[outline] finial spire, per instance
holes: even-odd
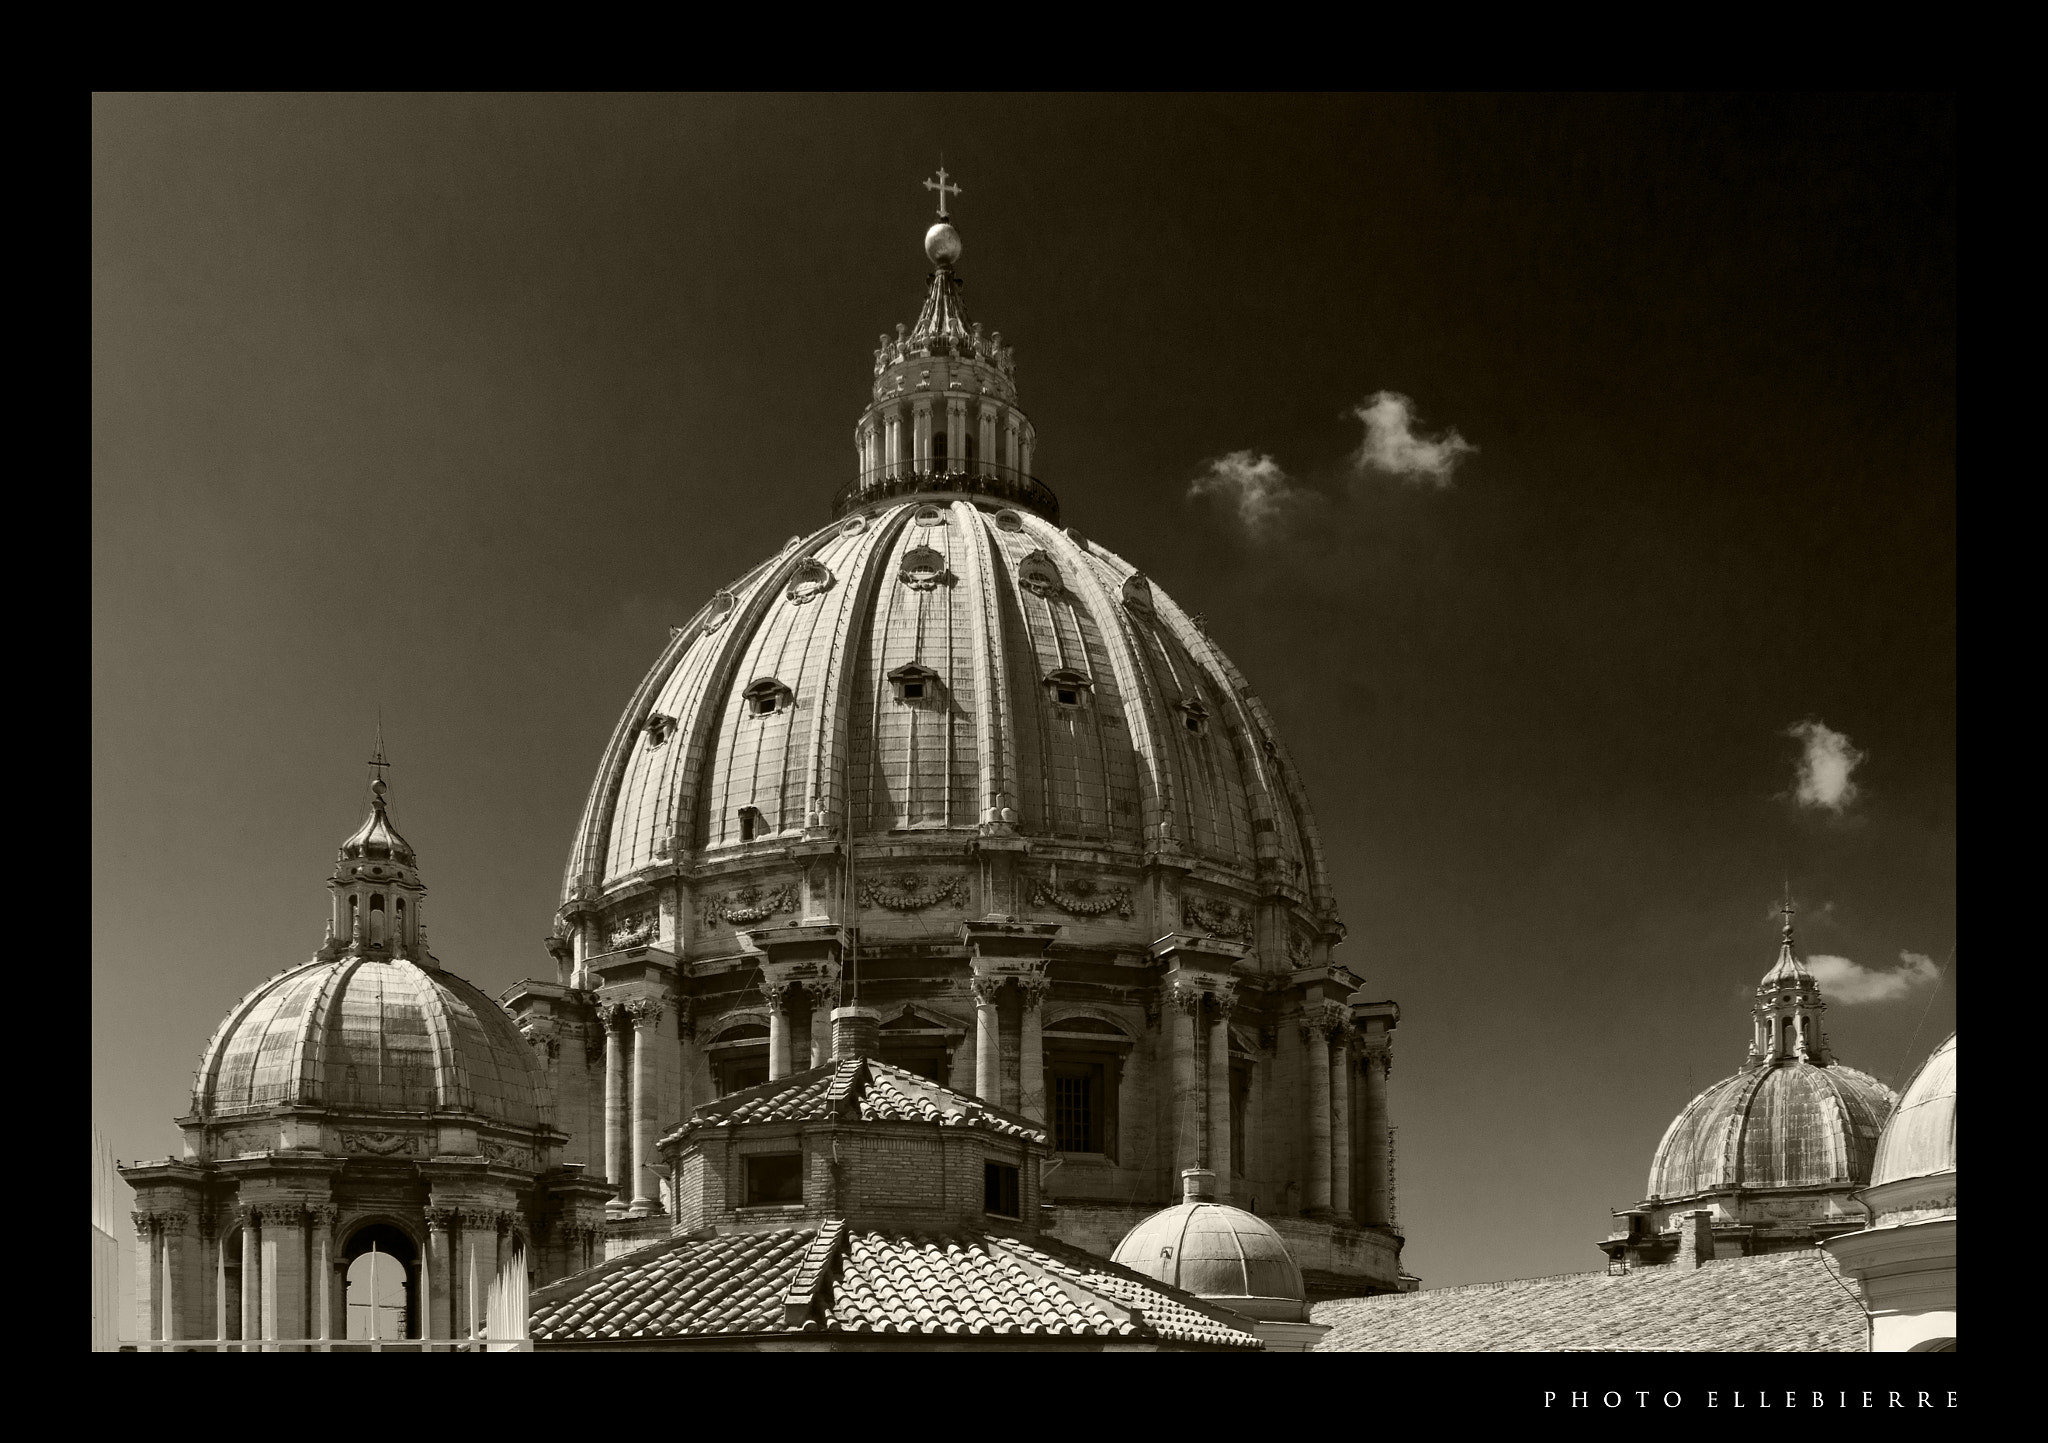
[[[1790,896],[1788,880],[1780,910],[1783,920],[1782,940],[1789,944],[1793,939],[1793,918],[1796,908]]]
[[[386,758],[382,727],[380,706],[373,757],[366,764],[374,771],[371,789],[376,806],[381,807],[384,793],[387,787],[384,771],[391,765]]]
[[[936,181],[928,178],[922,183],[925,188],[938,192],[938,215],[941,220],[949,219],[947,200],[948,193],[958,195],[961,190],[960,186],[947,184],[948,173],[945,168],[942,161]]]

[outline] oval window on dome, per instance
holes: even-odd
[[[920,545],[906,552],[901,563],[899,578],[903,584],[913,590],[928,591],[950,578],[946,556],[931,547]]]
[[[786,590],[787,600],[800,605],[810,602],[831,588],[835,579],[830,569],[814,558],[808,558],[798,565]]]
[[[1021,515],[1014,510],[1008,509],[996,511],[995,518],[995,523],[998,529],[1011,532],[1018,532],[1023,530],[1023,521]]]
[[[925,527],[938,526],[946,524],[944,509],[934,505],[926,505],[918,508],[913,519],[917,525]]]
[[[867,528],[868,523],[866,517],[857,515],[849,518],[838,528],[842,536],[855,536],[863,533]]]

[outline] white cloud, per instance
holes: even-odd
[[[1855,801],[1859,791],[1850,774],[1866,759],[1866,754],[1856,748],[1845,734],[1834,730],[1817,720],[1807,720],[1789,727],[1785,734],[1803,742],[1803,752],[1799,764],[1794,796],[1800,805],[1824,809],[1839,814]]]
[[[1888,970],[1866,968],[1848,958],[1829,955],[1811,956],[1806,964],[1830,1000],[1845,1005],[1894,1000],[1938,980],[1939,970],[1929,955],[1901,950],[1899,966]]]
[[[1411,482],[1450,486],[1453,471],[1462,457],[1479,449],[1451,429],[1434,439],[1414,434],[1414,402],[1399,393],[1381,390],[1351,412],[1365,425],[1366,435],[1353,459],[1358,471],[1395,475]]]
[[[1249,449],[1236,451],[1211,461],[1208,470],[1189,484],[1189,497],[1218,496],[1234,509],[1245,530],[1257,538],[1277,528],[1310,496],[1270,455],[1256,454]]]

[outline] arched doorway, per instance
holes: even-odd
[[[406,1232],[392,1224],[379,1222],[360,1227],[351,1234],[341,1251],[338,1267],[342,1277],[344,1337],[351,1340],[414,1338],[420,1336],[418,1247]]]

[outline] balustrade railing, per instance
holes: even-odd
[[[836,518],[854,509],[878,501],[920,494],[943,493],[985,496],[1026,508],[1056,523],[1059,518],[1059,501],[1050,487],[1018,468],[979,460],[934,458],[917,461],[905,461],[871,468],[840,488],[834,497],[832,515]]]

